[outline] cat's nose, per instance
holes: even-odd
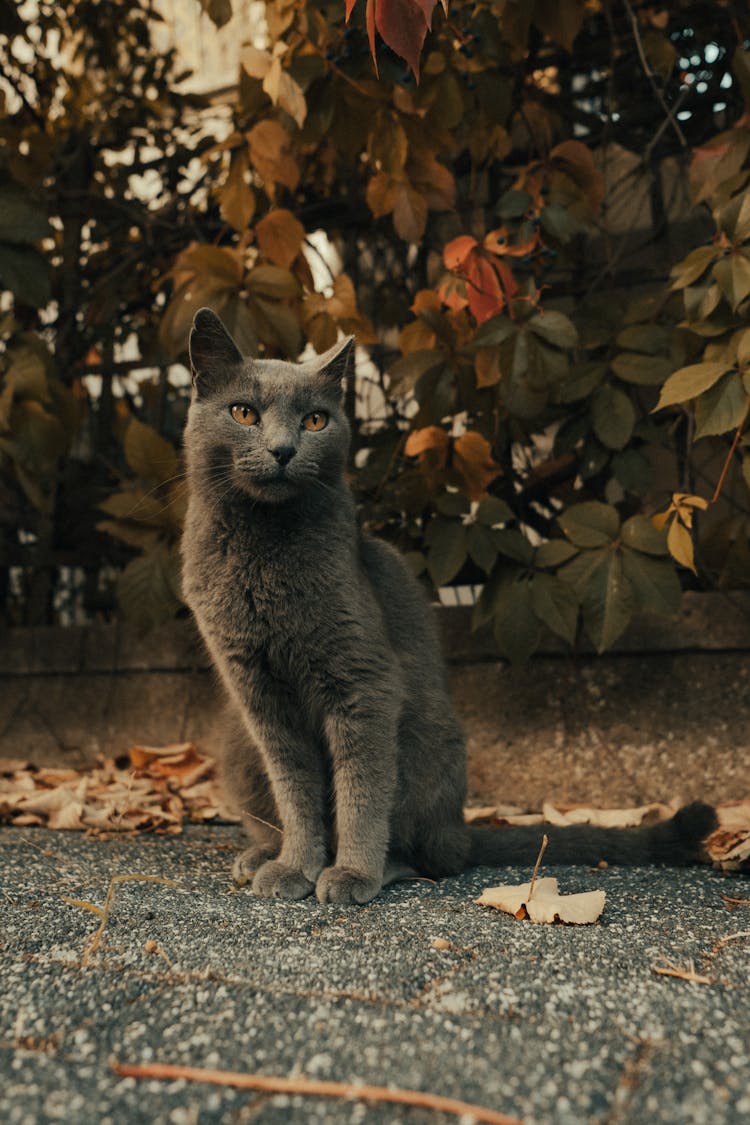
[[[270,452],[282,467],[286,466],[294,456],[296,451],[294,446],[290,445],[279,445],[269,449]]]

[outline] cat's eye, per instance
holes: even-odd
[[[231,406],[230,411],[232,418],[241,425],[248,426],[256,424],[259,419],[258,413],[246,404],[235,404]]]
[[[328,424],[328,415],[324,412],[312,412],[303,418],[302,425],[305,430],[316,432],[322,430]]]

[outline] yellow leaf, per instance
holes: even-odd
[[[694,561],[692,538],[688,529],[676,516],[672,522],[667,535],[667,545],[671,555],[679,563],[697,574]]]

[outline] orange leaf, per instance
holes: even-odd
[[[470,309],[479,325],[503,310],[506,304],[506,292],[501,282],[498,271],[502,269],[506,273],[505,281],[512,294],[517,287],[508,269],[500,261],[495,268],[477,252],[469,256],[464,268],[468,283],[467,295]]]
[[[283,209],[274,209],[256,224],[255,230],[257,242],[262,254],[276,264],[284,268],[289,268],[299,253],[305,234],[305,229],[290,211]]]
[[[445,430],[435,425],[411,431],[405,444],[404,450],[405,456],[419,456],[427,450],[436,449],[446,451],[449,443],[449,437]]]
[[[477,501],[483,497],[489,484],[501,473],[501,466],[493,459],[489,442],[478,432],[467,432],[455,441],[453,451],[453,467],[463,479],[466,492],[470,499]]]
[[[470,253],[478,244],[476,240],[471,236],[463,235],[452,240],[444,246],[443,257],[446,268],[453,270],[458,270],[463,265]]]

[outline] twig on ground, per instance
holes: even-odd
[[[157,1063],[149,1064],[124,1064],[114,1061],[112,1067],[117,1076],[124,1077],[192,1081],[275,1093],[296,1094],[351,1099],[365,1101],[415,1106],[495,1125],[522,1125],[520,1119],[469,1103],[421,1091],[300,1078],[290,1078],[216,1070],[197,1067]]]
[[[544,852],[548,844],[548,837],[546,833],[542,837],[542,842],[538,856],[533,870],[527,901],[530,901],[532,897],[538,872]]]
[[[652,966],[652,972],[659,975],[668,976],[687,981],[692,983],[710,985],[714,983],[710,977],[697,973],[694,963],[691,959],[685,968],[672,964],[667,962],[664,966]]]
[[[89,945],[83,957],[82,964],[86,965],[91,957],[99,948],[110,914],[114,902],[116,887],[119,883],[131,881],[157,882],[164,885],[173,886],[177,885],[174,881],[160,876],[131,874],[112,875],[106,894],[104,906],[100,907],[86,901],[63,896],[63,900],[69,904],[96,914],[101,920],[98,928],[91,937]]]

